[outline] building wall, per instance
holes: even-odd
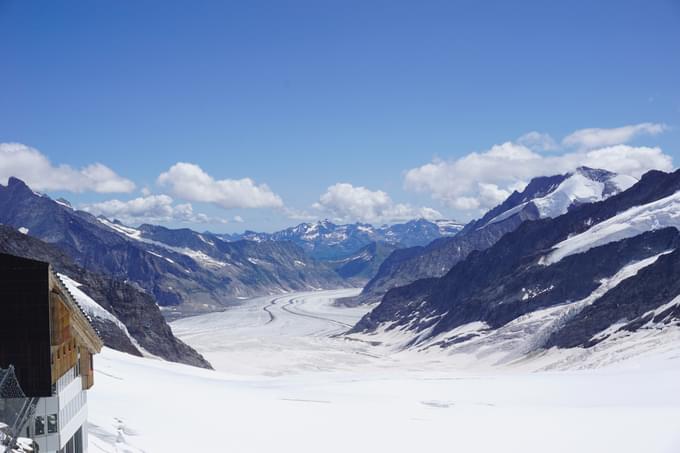
[[[40,399],[34,416],[29,425],[29,435],[38,443],[41,452],[57,452],[64,449],[69,440],[76,434],[82,436],[83,451],[87,451],[86,435],[87,415],[87,394],[82,385],[82,380],[77,366],[66,372],[57,382],[54,389],[54,396]],[[54,420],[56,415],[56,429],[50,432],[49,420]],[[44,427],[43,434],[39,434],[41,423]]]
[[[0,330],[0,367],[6,368],[10,365],[14,365],[17,378],[24,392],[30,396],[51,396],[51,335],[49,297],[49,268],[47,264],[8,255],[0,254],[0,309],[2,313],[3,326]]]

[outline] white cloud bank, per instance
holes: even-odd
[[[641,135],[657,135],[667,130],[666,124],[650,123],[642,123],[640,124],[623,126],[616,128],[590,128],[578,130],[568,135],[562,140],[562,144],[566,146],[574,146],[582,148],[595,148],[627,143],[633,139]]]
[[[373,191],[361,186],[357,187],[347,183],[338,183],[330,187],[312,207],[328,215],[337,221],[346,222],[358,222],[378,223],[409,220],[415,218],[437,219],[442,217],[441,213],[431,208],[424,207],[417,208],[407,204],[394,203],[387,193],[379,190]]]
[[[534,150],[553,151],[559,148],[554,139],[548,134],[535,131],[532,131],[523,135],[517,139],[517,143],[526,146],[526,147]]]
[[[673,170],[672,158],[657,147],[633,146],[615,142],[625,142],[642,133],[655,134],[665,130],[665,126],[648,123],[613,129],[583,129],[566,136],[562,143],[581,147],[573,151],[560,154],[552,153],[544,156],[531,148],[537,145],[540,149],[555,142],[538,133],[530,133],[517,140],[523,143],[506,142],[483,152],[474,152],[450,161],[437,160],[407,171],[404,180],[405,189],[423,192],[429,192],[434,199],[440,200],[450,207],[463,211],[488,209],[503,201],[513,190],[521,189],[532,177],[565,173],[573,170],[579,166],[601,168],[639,178],[645,172],[652,169],[667,171]],[[594,145],[606,145],[592,150]]]
[[[57,190],[79,193],[89,191],[101,193],[128,193],[134,190],[135,184],[131,181],[118,175],[108,167],[100,163],[95,163],[79,169],[75,169],[67,165],[53,165],[47,157],[35,149],[19,143],[0,143],[0,181],[5,185],[9,177],[14,176],[21,179],[34,189],[42,191]]]
[[[235,208],[283,208],[283,200],[265,184],[256,184],[251,178],[216,180],[197,165],[189,163],[179,162],[174,165],[167,171],[159,176],[157,181],[160,186],[167,187],[173,195],[179,198],[190,201],[211,203],[226,209]]]
[[[143,221],[153,221],[157,222],[176,221],[195,223],[225,223],[224,220],[212,218],[205,214],[199,213],[194,213],[192,205],[188,203],[182,204],[174,204],[174,200],[170,196],[161,194],[144,196],[126,201],[114,199],[82,206],[82,209],[95,215],[102,215],[106,217],[132,223]]]

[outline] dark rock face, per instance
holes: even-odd
[[[525,222],[485,250],[472,252],[442,277],[418,280],[408,285],[389,290],[379,305],[354,327],[353,332],[370,332],[380,325],[407,326],[418,332],[431,327],[427,339],[470,322],[483,321],[492,329],[496,329],[523,315],[540,309],[582,300],[599,287],[603,279],[611,278],[629,264],[664,253],[652,264],[623,281],[569,319],[546,339],[544,347],[592,346],[603,339],[592,336],[621,321],[624,325],[618,330],[635,330],[649,322],[678,322],[680,307],[673,305],[658,313],[653,312],[680,295],[680,233],[673,227],[645,232],[637,236],[599,246],[578,254],[568,256],[556,263],[544,265],[539,261],[555,244],[627,209],[663,198],[680,190],[680,171],[669,174],[654,171],[647,173],[634,187],[600,202],[581,205],[559,217]]]
[[[472,252],[476,250],[483,250],[491,246],[505,234],[513,230],[526,220],[533,220],[539,217],[538,212],[533,205],[529,205],[506,219],[486,225],[486,221],[496,217],[496,210],[500,213],[517,205],[525,197],[516,192],[503,204],[503,211],[499,210],[500,206],[490,212],[480,220],[470,223],[457,235],[453,237],[438,239],[424,247],[414,247],[404,250],[397,250],[385,260],[374,277],[367,283],[358,299],[358,303],[370,303],[379,301],[389,289],[405,285],[421,278],[440,277],[448,272],[455,264],[464,259]]]
[[[538,213],[532,205],[528,206],[506,219],[487,225],[483,228],[475,228],[473,224],[469,224],[455,237],[437,239],[425,247],[415,247],[393,252],[383,263],[374,277],[367,283],[358,299],[358,303],[371,303],[379,301],[389,289],[405,285],[421,278],[439,277],[444,275],[454,265],[465,258],[472,252],[476,250],[483,250],[492,245],[505,234],[516,229],[524,220],[538,219]]]
[[[343,259],[335,261],[328,262],[342,278],[350,282],[354,285],[364,285],[376,272],[381,264],[389,254],[395,250],[396,246],[381,242],[373,242],[358,250],[355,254]]]
[[[142,354],[137,347],[135,347],[128,337],[113,321],[94,317],[92,321],[100,336],[106,346],[116,350],[140,357],[142,356]]]
[[[591,347],[608,338],[611,334],[596,338],[592,338],[598,333],[620,322],[626,323],[616,331],[635,331],[648,323],[656,324],[678,322],[680,318],[680,304],[675,304],[655,314],[655,310],[670,302],[680,294],[680,249],[676,248],[673,252],[659,257],[655,263],[643,269],[634,276],[624,281],[607,293],[594,304],[587,307],[561,329],[550,337],[545,346],[565,348],[580,346]]]
[[[55,270],[68,276],[82,284],[80,289],[125,324],[130,334],[146,350],[167,360],[208,368],[209,364],[200,354],[174,337],[152,296],[130,285],[84,269],[79,266],[59,248],[17,231],[4,225],[0,225],[0,248],[1,252],[43,261],[51,263]],[[94,322],[107,346],[124,352],[140,356],[140,352],[120,328],[109,320],[95,318]]]

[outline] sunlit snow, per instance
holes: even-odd
[[[581,253],[598,246],[636,236],[648,231],[669,227],[680,228],[680,191],[667,197],[647,204],[634,207],[604,221],[594,225],[584,232],[570,237],[556,245],[551,253],[541,259],[541,264],[547,265],[555,263],[566,257],[577,253]]]
[[[357,293],[351,289],[327,292],[299,293],[248,300],[229,310],[175,321],[173,331],[204,354],[219,371],[209,371],[161,361],[132,357],[106,348],[96,361],[96,382],[90,397],[90,452],[162,452],[210,451],[229,452],[405,452],[428,451],[524,452],[677,452],[680,447],[680,393],[676,390],[680,377],[680,337],[675,330],[641,332],[616,345],[620,364],[577,372],[574,353],[552,352],[550,357],[497,368],[478,368],[442,351],[398,351],[386,345],[376,345],[337,336],[364,314],[368,308],[344,308],[333,305],[333,299]],[[600,346],[599,356],[610,356],[612,344]],[[565,371],[535,372],[543,367],[559,368],[556,357]]]

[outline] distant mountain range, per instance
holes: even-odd
[[[463,224],[450,220],[435,220],[417,219],[405,223],[375,227],[369,224],[360,223],[339,225],[326,220],[313,223],[305,223],[273,233],[262,233],[247,231],[241,234],[219,235],[223,240],[230,241],[247,240],[259,242],[270,241],[289,241],[301,247],[312,257],[319,260],[335,260],[347,258],[355,253],[360,249],[372,243],[383,243],[395,248],[425,245],[438,238],[454,236],[463,228]]]
[[[438,239],[427,245],[396,250],[386,258],[373,278],[369,281],[360,295],[347,303],[377,303],[389,289],[405,285],[422,278],[439,277],[447,273],[455,264],[464,259],[472,252],[487,249],[507,233],[514,230],[525,221],[559,216],[580,205],[601,200],[628,188],[637,181],[633,178],[602,170],[580,167],[576,171],[560,175],[534,178],[522,192],[515,191],[506,200],[479,219],[469,223],[455,236]]]
[[[401,244],[427,243],[432,238],[456,233],[459,228],[455,223],[418,220],[399,225],[374,228],[369,225],[335,225],[329,222],[302,225],[271,235],[252,233],[231,237],[146,224],[134,227],[74,209],[65,199],[56,200],[32,190],[18,178],[10,178],[6,187],[0,184],[0,243],[0,251],[53,262],[57,270],[82,285],[85,294],[107,309],[126,327],[125,331],[109,319],[97,319],[107,345],[127,352],[140,353],[136,343],[147,351],[168,359],[206,366],[206,362],[193,350],[174,338],[159,309],[168,317],[218,310],[248,297],[292,291],[334,288],[362,284],[372,276],[384,258]]]
[[[601,348],[631,338],[629,345],[653,347],[667,329],[678,329],[680,323],[680,170],[670,174],[652,170],[630,188],[625,187],[631,182],[604,172],[582,169],[573,174],[535,181],[522,193],[514,195],[507,205],[468,226],[456,239],[509,220],[520,212],[527,212],[529,218],[483,249],[459,258],[448,270],[389,290],[378,305],[353,328],[353,335],[379,342],[387,330],[391,338],[400,338],[401,347],[420,349],[445,348],[497,364],[515,361],[551,348]],[[589,194],[589,203],[582,202],[584,194]],[[584,183],[595,190],[584,191]],[[503,215],[514,208],[512,216]]]
[[[217,310],[253,296],[293,291],[358,285],[369,280],[360,296],[344,303],[378,303],[348,334],[364,341],[384,341],[386,331],[405,348],[446,348],[506,362],[551,348],[589,348],[642,332],[661,332],[680,323],[680,173],[647,172],[640,181],[603,170],[582,167],[567,174],[534,178],[523,191],[514,192],[503,203],[465,226],[449,221],[416,220],[397,225],[376,227],[364,224],[337,225],[327,221],[308,223],[274,233],[217,234],[145,224],[135,227],[73,209],[69,203],[37,193],[14,177],[0,191],[0,251],[50,261],[58,271],[76,282],[82,291],[112,314],[95,320],[108,346],[136,354],[146,351],[167,359],[202,366],[210,366],[200,355],[174,337],[164,318]]]

